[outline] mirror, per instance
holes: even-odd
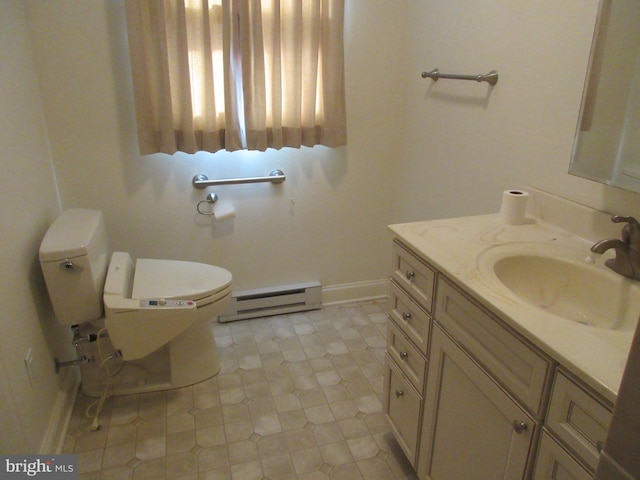
[[[590,64],[586,79],[579,122],[577,127],[569,173],[640,193],[640,0],[601,0],[591,52]]]

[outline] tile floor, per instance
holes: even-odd
[[[79,393],[63,453],[78,453],[81,480],[219,480],[322,480],[366,480],[417,479],[392,435],[382,413],[383,367],[387,318],[385,302],[364,302],[330,307],[315,311],[214,325],[214,331],[223,369],[216,377],[193,386],[169,391],[109,398],[100,419],[103,428],[95,433],[88,430],[92,421],[83,414],[93,400]]]

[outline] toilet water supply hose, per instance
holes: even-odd
[[[99,370],[99,375],[103,368],[103,366],[106,370],[106,384],[100,399],[90,404],[85,411],[85,415],[89,418],[93,417],[93,421],[90,430],[93,431],[99,431],[102,427],[99,422],[99,416],[103,409],[105,401],[109,396],[110,380],[121,371],[124,366],[124,362],[115,372],[111,373],[108,365],[109,361],[113,360],[122,356],[121,352],[117,350],[106,358],[103,356],[100,339],[103,333],[106,332],[106,328],[102,328],[98,333],[98,356],[100,361]],[[90,411],[95,405],[96,407],[95,415],[91,415]]]
[[[148,370],[142,365],[132,362],[124,362],[113,372],[111,372],[108,365],[110,361],[122,357],[121,350],[115,350],[112,354],[105,358],[102,351],[100,339],[108,329],[105,327],[98,331],[98,357],[100,361],[99,368],[99,375],[103,368],[106,370],[106,384],[100,399],[91,403],[87,408],[84,415],[89,418],[94,417],[90,429],[92,431],[99,431],[102,427],[99,422],[99,417],[104,407],[106,400],[115,394],[115,389],[110,395],[109,390],[112,385],[111,379],[121,373],[127,365],[141,369],[147,375],[149,375]],[[95,414],[91,414],[91,409],[96,406]]]

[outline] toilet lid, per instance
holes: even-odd
[[[132,298],[142,299],[147,298],[174,298],[199,300],[228,288],[232,279],[231,273],[225,269],[212,265],[183,261],[147,259],[138,259],[136,263],[132,293]]]

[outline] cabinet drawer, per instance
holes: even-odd
[[[549,381],[551,362],[532,349],[481,307],[462,293],[440,275],[438,282],[435,319],[441,325],[499,382],[528,408],[538,418],[542,418],[545,396],[545,388]]]
[[[392,358],[403,373],[411,382],[418,392],[423,392],[423,388],[426,369],[426,360],[404,335],[400,331],[393,322],[389,322],[388,326],[387,341],[387,353]]]
[[[391,285],[390,308],[390,315],[397,325],[404,333],[425,356],[428,352],[429,334],[431,320],[429,315],[416,303],[392,280]]]
[[[533,480],[592,480],[592,475],[587,472],[572,456],[550,437],[546,431],[543,432],[537,457]]]
[[[395,437],[411,464],[415,468],[417,442],[419,430],[422,398],[402,375],[391,359],[387,358],[387,368],[385,376],[385,387],[384,410]]]
[[[604,443],[612,415],[611,411],[560,371],[557,371],[547,417],[547,425],[559,438],[595,471],[599,456],[599,450]]]
[[[433,300],[435,281],[435,271],[417,257],[411,253],[400,243],[394,239],[394,266],[393,279],[407,291],[427,312],[431,312]]]

